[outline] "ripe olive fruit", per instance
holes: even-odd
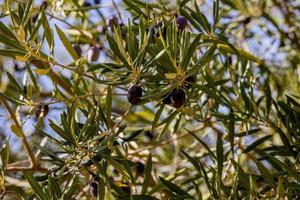
[[[186,18],[182,16],[178,16],[176,19],[176,21],[177,27],[179,31],[183,31],[188,24],[188,22]]]
[[[142,95],[142,90],[140,86],[134,85],[130,87],[128,91],[127,98],[129,102],[133,105],[134,105],[140,102]]]
[[[185,92],[181,88],[177,88],[172,91],[174,92],[172,92],[170,97],[172,106],[176,108],[179,108],[180,107],[185,103],[186,99]]]

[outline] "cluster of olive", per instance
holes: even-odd
[[[175,88],[173,91],[165,96],[164,97],[162,102],[165,104],[171,105],[176,108],[178,108],[182,106],[185,102],[186,101],[186,97],[184,89],[180,88]],[[143,94],[142,89],[139,85],[134,85],[129,88],[127,95],[127,98],[129,102],[133,105],[138,104],[141,100]],[[176,23],[178,31],[183,31],[186,27],[188,24],[188,22],[186,18],[182,16],[178,16],[176,19]],[[185,79],[183,86],[187,89],[189,89],[192,85],[192,84],[195,80],[194,76],[190,76]],[[162,27],[162,22],[158,22],[160,23],[155,24],[153,28],[154,30]]]
[[[178,108],[185,104],[186,99],[186,95],[184,89],[180,88],[175,88],[172,92],[164,96],[162,101],[164,104],[171,105],[175,108]],[[140,102],[143,95],[142,89],[141,87],[137,85],[134,85],[130,87],[127,94],[127,98],[129,102],[133,105],[135,105],[139,103]],[[195,80],[196,79],[192,76],[185,78],[185,80],[183,86],[187,89],[189,89],[192,85]]]

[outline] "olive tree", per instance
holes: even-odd
[[[45,1],[23,0],[2,0],[0,7],[0,97],[1,157],[0,192],[3,199],[149,199],[300,199],[300,187],[299,159],[300,141],[300,72],[300,3],[292,0],[218,0],[211,1],[181,0],[119,0],[103,1],[49,0]]]

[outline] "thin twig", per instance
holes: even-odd
[[[30,167],[33,168],[37,166],[37,163],[35,157],[26,137],[14,113],[5,99],[1,96],[0,95],[0,100],[9,113],[10,115],[10,116],[14,122],[15,125],[19,131],[18,135],[22,142],[24,146],[25,150],[26,150],[30,160]]]
[[[25,160],[17,161],[13,163],[9,163],[8,166],[8,167],[12,166],[16,166],[17,164],[17,166],[25,163],[29,163],[31,161],[27,159]]]

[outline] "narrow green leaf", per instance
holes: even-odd
[[[39,198],[41,198],[43,200],[49,200],[50,198],[50,197],[46,195],[46,194],[43,190],[43,189],[36,180],[31,173],[27,172],[23,172],[30,185]]]
[[[50,194],[51,195],[53,199],[59,199],[61,196],[62,195],[60,187],[58,183],[58,180],[50,176],[48,178],[48,186]]]
[[[200,43],[201,34],[198,34],[197,36],[190,45],[188,49],[188,53],[187,51],[186,55],[183,55],[183,59],[180,64],[181,67],[186,68],[187,68],[190,62],[192,57],[195,53],[196,48],[197,48]]]
[[[270,159],[271,160],[275,163],[280,166],[290,174],[291,176],[292,177],[299,182],[300,182],[300,176],[297,171],[294,167],[290,166],[287,164],[279,160],[273,156],[269,155],[268,156]],[[275,189],[276,191],[276,188]]]
[[[279,181],[277,187],[276,193],[276,197],[279,199],[284,198],[285,194],[285,190],[284,189],[282,178],[279,178]]]
[[[192,135],[195,139],[201,143],[208,152],[210,156],[216,160],[217,160],[217,157],[216,156],[207,145],[204,141],[203,141],[195,134],[191,131],[187,129],[185,129],[188,133]]]
[[[123,138],[123,140],[127,142],[131,141],[136,138],[136,137],[142,133],[143,133],[144,129],[140,129],[140,130],[135,131],[129,134],[126,134]]]
[[[24,97],[26,97],[26,95],[24,91],[20,85],[15,79],[8,71],[7,74],[7,75],[11,84],[18,93]]]
[[[189,198],[194,199],[193,197],[184,190],[180,188],[180,187],[165,179],[161,177],[159,177],[160,180],[163,184],[164,185],[171,191],[179,195],[180,196],[182,196],[184,198]]]
[[[140,8],[139,10],[139,7],[133,4],[135,2],[133,1],[127,0],[123,0],[123,2],[128,6],[128,10],[129,8],[130,10],[135,12],[138,16],[142,16],[142,15],[146,16]]]
[[[56,124],[51,120],[49,120],[49,124],[52,129],[60,136],[64,139],[70,144],[76,145],[75,144],[74,138],[73,138],[71,133],[67,132],[61,128],[61,127]]]
[[[152,165],[152,154],[150,153],[148,157],[147,162],[145,168],[144,181],[143,181],[141,194],[144,194],[142,195],[146,194],[148,185],[149,183],[150,177],[151,179]]]
[[[218,171],[219,176],[221,177],[222,175],[223,166],[224,158],[223,152],[224,152],[223,146],[222,135],[219,133],[218,132],[217,138],[216,151],[217,155]]]
[[[209,88],[209,87],[201,85],[195,84],[194,83],[194,87],[199,89],[205,93],[210,97],[216,100],[219,104],[226,105],[222,98],[221,97],[217,92],[218,91]]]
[[[22,25],[24,25],[27,20],[28,20],[30,16],[30,12],[32,8],[33,0],[28,0],[26,3],[26,5],[22,19],[21,24]]]
[[[235,122],[234,120],[229,120],[226,126],[227,126],[227,128],[229,139],[231,150],[232,155],[234,155],[234,145],[235,129]],[[233,117],[233,111],[231,111],[229,115],[230,115],[230,119]]]
[[[272,135],[268,135],[266,136],[265,136],[257,140],[247,147],[244,151],[244,153],[250,152],[250,151],[254,149],[261,144],[268,140],[272,137]]]
[[[177,177],[185,172],[185,169],[182,169],[178,170],[173,174],[165,178],[165,180],[170,181],[174,180]],[[162,188],[163,190],[164,184],[162,182],[157,184],[153,187],[153,189],[147,194],[151,195],[161,190]]]
[[[78,54],[76,52],[71,44],[68,40],[68,39],[62,30],[56,25],[55,26],[56,30],[66,50],[67,50],[74,60],[78,60],[79,58]]]
[[[158,110],[156,111],[154,119],[152,123],[151,131],[152,130],[153,132],[153,130],[156,126],[164,109],[164,104],[161,104]]]
[[[24,49],[20,44],[18,40],[13,38],[11,39],[4,35],[0,34],[0,43],[2,43],[10,47],[11,47],[16,50],[23,51]]]
[[[15,58],[16,56],[23,57],[27,54],[26,53],[25,51],[10,49],[0,49],[0,56],[4,56],[11,57]]]
[[[11,38],[12,39],[17,40],[16,36],[14,34],[11,30],[11,29],[7,27],[4,23],[0,21],[0,33],[1,33],[7,37]]]
[[[35,89],[35,92],[39,93],[40,89],[39,88],[38,83],[35,76],[34,75],[28,63],[26,61],[26,69],[30,77]]]
[[[150,60],[149,62],[145,63],[145,67],[151,66],[151,64],[155,63],[157,61],[165,54],[166,50],[167,49],[163,49],[162,51],[158,53],[155,57]]]
[[[260,128],[256,128],[256,129],[249,130],[241,132],[237,134],[235,134],[235,137],[244,137],[245,136],[254,134],[259,132],[260,131],[262,130]]]
[[[63,194],[61,198],[62,200],[66,200],[73,199],[74,194],[79,191],[82,187],[82,185],[79,178],[76,176],[72,179],[70,187],[68,185],[66,189],[65,189]]]
[[[112,103],[112,87],[110,86],[107,87],[106,103],[106,117],[107,115],[106,119],[107,117],[109,127],[113,126],[112,125],[111,113]]]
[[[209,25],[208,21],[205,16],[200,10],[196,0],[192,1],[194,2],[194,6],[196,10],[196,15],[194,15],[193,11],[192,13],[192,17],[193,15],[194,19],[198,21],[207,33],[210,33],[211,32],[210,23]]]
[[[119,173],[123,175],[123,176],[126,180],[130,180],[131,178],[129,174],[124,165],[123,165],[119,162],[114,157],[101,153],[100,155],[108,161]]]
[[[124,65],[125,63],[125,67],[126,65],[128,69],[132,69],[131,68],[128,63],[127,60],[127,59],[126,55],[122,54],[120,49],[119,49],[118,45],[115,40],[115,38],[114,38],[110,35],[107,34],[107,39],[110,47],[113,52],[123,63]],[[124,51],[123,52],[124,54]]]
[[[219,20],[219,8],[220,10],[219,5],[220,5],[219,0],[214,0],[213,9],[213,10],[214,25],[213,26],[215,27]]]
[[[216,49],[216,45],[212,45],[214,46],[211,46],[208,50],[199,61],[200,62],[197,62],[195,66],[188,70],[186,74],[188,75],[186,76],[191,76],[198,72],[200,69],[201,68],[208,63],[213,59],[213,55]]]
[[[243,169],[235,160],[231,159],[231,162],[234,167],[236,171],[238,171],[239,176],[239,180],[240,180],[242,186],[246,188],[248,190],[250,190],[250,182],[248,174],[246,174],[246,173]]]
[[[1,166],[3,171],[4,171],[9,161],[10,153],[10,146],[9,141],[10,137],[8,137],[5,142],[5,143],[2,148],[0,152],[1,156],[2,166]]]
[[[190,161],[196,170],[197,170],[200,175],[202,175],[201,168],[198,161],[190,156],[190,155],[183,150],[181,150],[181,151],[186,158]]]
[[[269,172],[269,169],[268,169],[262,164],[258,161],[255,161],[256,164],[261,173],[261,174],[266,181],[270,186],[276,190],[277,186],[276,188],[276,184],[273,179],[273,178]]]
[[[42,24],[42,16],[40,15],[39,14],[36,22],[34,25],[33,29],[29,38],[29,41],[34,41],[36,38],[38,34],[40,28]]]
[[[54,47],[54,38],[52,29],[51,29],[47,19],[46,15],[44,11],[42,11],[41,14],[41,22],[44,29],[44,35],[46,36],[47,42],[51,52],[53,51]]]

